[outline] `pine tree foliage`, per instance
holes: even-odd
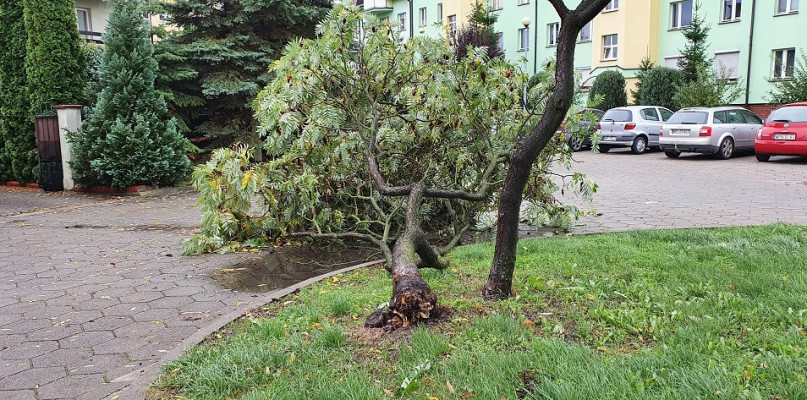
[[[682,108],[693,107],[716,107],[730,104],[741,97],[744,92],[743,84],[733,83],[727,78],[728,73],[723,69],[717,74],[712,67],[698,67],[696,80],[689,82],[684,82],[679,87],[673,99],[676,105]]]
[[[767,100],[774,104],[780,105],[790,103],[803,102],[807,101],[807,52],[802,51],[799,58],[796,63],[791,79],[781,79],[774,82],[772,88],[767,94]]]
[[[135,0],[117,0],[113,5],[104,39],[105,46],[100,69],[101,92],[95,107],[79,132],[70,136],[74,149],[74,161],[73,165],[76,181],[82,185],[108,185],[118,189],[137,184],[168,185],[184,178],[190,162],[184,152],[186,140],[176,131],[176,120],[168,119],[165,101],[153,88],[158,66],[154,57],[149,31]]]
[[[23,0],[0,0],[0,181],[15,180],[23,182],[36,182],[37,156],[32,115],[29,100],[27,78],[25,68],[27,34],[23,20]]]
[[[597,76],[589,92],[589,100],[592,101],[598,98],[598,96],[602,96],[600,104],[601,109],[606,110],[617,107],[622,107],[627,105],[627,95],[625,89],[626,84],[624,76],[618,71],[611,70],[603,72]]]
[[[254,144],[258,142],[251,104],[258,91],[269,82],[268,66],[279,57],[282,50],[287,43],[300,37],[313,37],[316,24],[331,7],[331,0],[302,0],[298,1],[278,0],[177,0],[163,3],[171,23],[180,28],[177,35],[157,44],[168,49],[157,51],[163,59],[162,76],[172,84],[163,92],[170,92],[169,99],[192,131],[189,137],[195,142],[208,148],[226,146],[240,141]],[[169,70],[182,71],[182,76],[171,76]],[[188,71],[195,71],[196,77],[187,76]],[[203,104],[198,104],[198,99],[205,99]]]
[[[79,104],[83,99],[84,94],[86,61],[77,28],[74,0],[23,0],[25,5],[24,18],[28,38],[27,45],[26,68],[32,113],[50,115],[54,114],[53,106],[61,104]]]
[[[634,103],[638,105],[651,105],[642,102],[642,91],[645,79],[648,72],[653,68],[654,68],[654,64],[649,55],[647,55],[641,60],[639,65],[639,69],[636,75],[637,81],[635,85],[635,90],[632,88],[631,93]]]
[[[674,99],[679,87],[683,82],[681,71],[667,67],[656,67],[651,69],[645,74],[643,84],[641,90],[641,98],[638,104],[643,105],[655,105],[665,107],[671,110],[676,111],[680,108]]]
[[[684,82],[690,83],[698,79],[700,69],[706,70],[711,67],[713,62],[708,51],[708,35],[711,28],[699,13],[700,3],[696,3],[692,20],[690,26],[683,31],[686,42],[683,49],[680,50],[682,55],[678,62],[678,67],[682,71]]]
[[[479,48],[484,48],[488,57],[492,58],[502,56],[503,52],[498,43],[498,37],[493,28],[498,19],[498,14],[484,1],[478,0],[472,5],[472,9],[468,16],[469,24],[457,32],[453,39],[453,45],[455,52],[457,58],[462,58],[468,55],[468,47]]]

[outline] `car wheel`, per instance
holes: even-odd
[[[602,145],[600,145],[598,149],[598,151],[602,153],[606,153],[610,151],[611,149],[611,147]]]
[[[576,152],[582,150],[583,148],[583,140],[579,138],[570,138],[567,142],[572,151]]]
[[[734,145],[734,141],[729,137],[725,137],[721,142],[717,153],[716,154],[717,158],[725,160],[730,158],[733,156],[735,149]]]
[[[643,154],[647,149],[647,140],[644,136],[640,136],[635,138],[631,147],[632,152],[635,154]]]
[[[680,151],[672,150],[665,150],[664,152],[667,157],[672,158],[678,158],[681,154],[681,152]]]
[[[756,154],[756,159],[760,162],[768,162],[771,156],[767,154]]]

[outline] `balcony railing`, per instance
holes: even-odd
[[[100,44],[103,44],[102,37],[102,33],[98,32],[88,31],[79,30],[78,32],[81,38],[88,42]]]
[[[392,10],[392,0],[356,0],[356,5],[363,6],[365,11],[371,11],[375,12],[388,11]]]

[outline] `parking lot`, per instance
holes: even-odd
[[[595,196],[593,204],[600,216],[585,216],[574,230],[575,234],[639,229],[754,225],[781,222],[796,224],[807,224],[807,214],[803,211],[807,196],[807,159],[798,157],[774,157],[767,163],[758,162],[752,153],[739,154],[730,160],[718,160],[710,156],[687,153],[676,159],[668,158],[658,150],[639,155],[631,154],[629,149],[612,149],[609,153],[594,153],[588,150],[575,153],[575,169],[591,177],[600,187]]]

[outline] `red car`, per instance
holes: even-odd
[[[801,102],[786,105],[773,111],[770,115],[761,129],[757,132],[754,145],[757,160],[763,162],[768,161],[772,155],[790,155],[807,156],[807,102]]]

